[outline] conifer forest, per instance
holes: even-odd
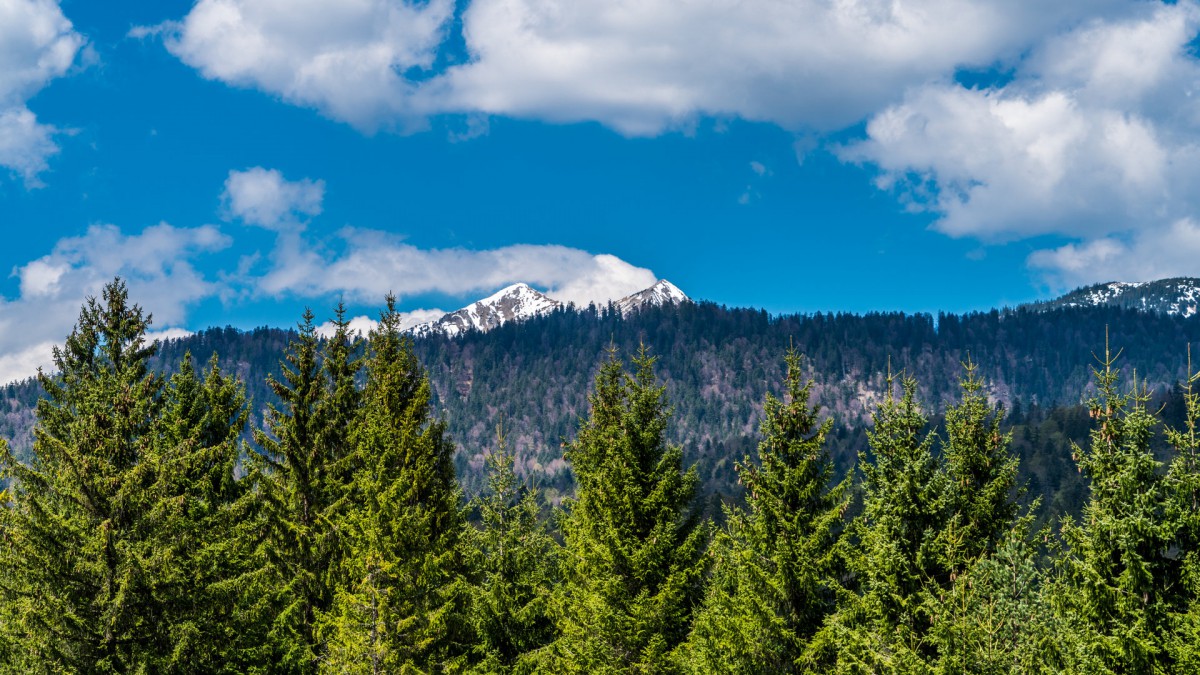
[[[318,334],[318,316],[307,310],[295,331],[207,332],[182,342],[149,340],[150,319],[118,279],[85,303],[49,370],[5,390],[0,566],[0,671],[21,673],[1200,673],[1200,360],[1189,356],[1200,322],[1121,309],[977,314],[778,317],[696,303],[649,309],[637,316],[571,308],[483,335],[412,339],[389,296],[369,336],[354,333],[343,309],[335,309],[332,334]]]

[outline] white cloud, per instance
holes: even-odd
[[[522,281],[546,290],[553,298],[582,305],[606,302],[652,286],[657,279],[652,271],[632,265],[612,255],[592,253],[564,246],[520,244],[482,251],[460,248],[422,249],[405,243],[401,237],[377,230],[344,228],[338,235],[337,253],[325,249],[316,241],[304,238],[298,233],[281,233],[271,254],[266,272],[243,279],[260,294],[275,296],[290,294],[309,298],[342,295],[360,302],[378,302],[389,291],[402,298],[429,293],[460,295],[491,291],[508,284]]]
[[[401,125],[421,115],[412,111],[414,85],[404,74],[409,69],[427,70],[432,64],[453,10],[453,0],[404,1],[400,0],[199,0],[181,22],[161,26],[169,51],[206,77],[236,86],[258,88],[296,105],[314,108],[332,118],[345,121],[365,131]],[[141,28],[139,35],[149,35],[154,29]]]
[[[1107,237],[1035,252],[1029,258],[1029,266],[1044,273],[1049,284],[1058,289],[1066,289],[1114,279],[1125,281],[1144,281],[1181,276],[1197,276],[1200,271],[1200,225],[1192,219],[1181,219],[1163,227],[1148,228],[1135,232],[1129,237]]]
[[[907,88],[951,74],[959,67],[982,67],[1013,59],[1049,33],[1087,17],[1128,11],[1129,3],[1118,0],[1065,0],[1048,5],[1040,0],[838,0],[762,0],[753,3],[721,0],[471,0],[463,13],[463,37],[470,60],[437,73],[430,71],[449,33],[454,2],[393,0],[200,0],[180,22],[134,30],[139,37],[164,32],[168,50],[208,78],[261,90],[371,132],[381,127],[413,128],[423,115],[447,112],[506,115],[559,122],[598,121],[629,135],[649,135],[691,124],[697,116],[733,116],[776,123],[791,129],[837,129],[858,121],[898,98]]]
[[[866,140],[843,149],[845,159],[874,164],[881,169],[880,187],[897,189],[912,208],[936,213],[935,228],[953,236],[972,236],[989,242],[1053,234],[1075,239],[1075,243],[1034,254],[1029,261],[1054,286],[1149,274],[1200,273],[1200,267],[1177,255],[1168,242],[1189,232],[1200,205],[1194,186],[1200,178],[1200,66],[1189,45],[1200,29],[1200,5],[1191,0],[1176,4],[1138,3],[1134,14],[1117,20],[1092,20],[1042,43],[1016,69],[1010,83],[992,89],[971,89],[945,81],[913,88],[902,101],[871,117]]]
[[[211,226],[180,228],[161,223],[136,234],[125,234],[113,225],[93,225],[83,235],[61,239],[50,253],[13,270],[19,282],[19,296],[0,300],[0,383],[30,376],[40,367],[50,367],[50,348],[70,332],[84,298],[99,295],[104,285],[118,275],[126,280],[132,298],[154,316],[155,326],[164,327],[153,337],[179,337],[186,333],[179,327],[186,319],[189,305],[219,293],[219,285],[205,278],[191,263],[196,257],[228,247],[230,239]]]
[[[47,169],[47,159],[59,151],[53,137],[57,131],[53,126],[40,123],[26,105],[30,98],[55,78],[64,75],[74,62],[84,43],[84,38],[76,32],[54,0],[0,0],[0,165],[21,176],[29,187],[40,186],[38,175]]]
[[[325,186],[323,181],[306,179],[295,181],[287,181],[280,171],[255,167],[242,171],[230,171],[221,197],[226,217],[240,219],[245,223],[276,231],[299,230],[304,228],[303,216],[315,216],[321,213]]]
[[[434,321],[444,316],[446,312],[440,309],[418,309],[407,312],[398,312],[399,327],[402,331],[417,325]],[[351,333],[364,337],[368,336],[379,324],[378,320],[365,316],[358,316],[350,319],[348,328]],[[332,321],[327,321],[316,328],[317,335],[328,339],[335,334],[336,326]]]

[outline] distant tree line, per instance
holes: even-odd
[[[353,335],[340,308],[331,338],[321,341],[307,312],[269,384],[277,400],[246,442],[250,412],[244,382],[214,359],[201,367],[185,354],[169,376],[151,366],[156,346],[146,341],[148,320],[118,280],[84,305],[75,328],[54,354],[56,375],[41,375],[33,447],[24,461],[5,446],[0,462],[8,483],[0,513],[0,670],[13,672],[512,673],[1028,673],[1165,673],[1200,672],[1200,395],[1197,373],[1180,383],[1163,455],[1153,445],[1165,406],[1154,403],[1144,380],[1120,378],[1116,355],[1104,350],[1086,406],[1087,441],[1070,446],[1084,501],[1079,514],[1038,525],[1038,503],[1024,500],[1016,437],[1002,426],[1004,411],[988,400],[976,361],[960,364],[960,394],[932,427],[911,375],[884,370],[884,390],[854,470],[841,476],[828,449],[836,424],[812,400],[814,385],[797,350],[782,350],[782,377],[764,397],[756,451],[734,462],[745,500],[725,507],[719,525],[705,517],[698,473],[668,436],[671,412],[649,347],[635,350],[629,369],[616,347],[602,357],[578,425],[562,448],[577,482],[573,495],[552,508],[517,472],[503,426],[486,458],[486,488],[468,502],[459,486],[447,422],[433,413],[431,385],[390,299],[368,341]],[[1043,433],[1051,417],[1025,410],[1030,434]]]

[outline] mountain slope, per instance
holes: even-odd
[[[522,321],[548,314],[565,306],[562,302],[555,300],[524,283],[517,283],[463,308],[445,315],[436,320],[415,326],[408,331],[418,338],[438,334],[453,337],[469,331],[487,332],[509,322]],[[684,302],[691,300],[679,289],[664,278],[651,287],[614,301],[613,305],[624,315],[644,308]]]
[[[1146,282],[1109,282],[1077,289],[1058,298],[1029,305],[1031,309],[1042,311],[1065,308],[1109,306],[1190,317],[1196,314],[1200,304],[1200,278],[1180,277]]]
[[[435,321],[418,325],[409,330],[414,336],[424,336],[437,333],[449,336],[456,336],[471,330],[486,332],[507,322],[524,320],[551,312],[563,305],[559,302],[523,283],[519,283],[507,287],[490,296],[461,309],[447,314]]]

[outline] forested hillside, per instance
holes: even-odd
[[[574,428],[562,439],[561,458],[575,479],[571,496],[558,501],[521,476],[504,422],[491,429],[481,494],[468,500],[461,490],[447,408],[435,414],[431,383],[390,300],[368,342],[354,337],[339,312],[331,338],[319,340],[311,312],[281,345],[279,370],[265,379],[273,400],[255,421],[238,370],[185,358],[166,373],[167,351],[146,341],[147,320],[118,281],[87,305],[55,359],[56,375],[39,375],[35,441],[20,458],[0,441],[0,542],[0,672],[733,673],[833,672],[942,673],[1183,673],[1199,668],[1200,605],[1200,372],[1156,395],[1108,342],[1102,343],[1083,405],[1013,404],[1011,414],[988,397],[982,368],[971,356],[943,374],[958,381],[937,412],[919,399],[918,364],[883,371],[882,389],[866,405],[870,425],[838,423],[813,400],[820,381],[795,347],[779,347],[754,426],[721,456],[745,493],[713,514],[698,467],[670,437],[673,404],[651,344],[665,332],[644,331],[635,350],[623,351],[612,336],[594,362]],[[472,376],[447,395],[469,400],[480,385]],[[1027,487],[1074,503],[1040,506]],[[853,472],[839,469],[834,450],[855,452]],[[566,317],[612,328],[614,316]],[[211,344],[242,339],[236,332],[215,332]],[[516,348],[515,369],[538,361]]]
[[[935,419],[956,398],[964,359],[971,356],[989,399],[1019,410],[1005,423],[1044,426],[1073,416],[1058,406],[1080,406],[1090,390],[1089,372],[1107,331],[1113,344],[1124,347],[1123,365],[1154,391],[1166,394],[1186,371],[1187,345],[1200,340],[1200,319],[1112,307],[1084,307],[1042,311],[1024,309],[955,315],[833,314],[771,316],[767,312],[690,302],[649,308],[626,316],[611,310],[560,310],[541,317],[455,337],[432,335],[415,339],[414,350],[431,377],[433,407],[445,419],[458,451],[455,464],[467,492],[477,493],[483,482],[483,457],[493,444],[495,425],[504,423],[519,475],[539,481],[554,501],[571,491],[574,481],[562,456],[562,441],[577,432],[590,381],[610,346],[628,355],[644,344],[654,356],[674,412],[667,437],[683,445],[688,460],[698,462],[703,493],[737,498],[740,494],[731,461],[753,449],[764,396],[781,375],[780,353],[791,347],[803,354],[804,373],[814,379],[813,397],[835,421],[829,444],[836,467],[845,472],[866,442],[865,432],[888,370],[909,372],[917,378],[917,396]],[[254,407],[252,421],[261,425],[263,405],[277,401],[264,378],[279,371],[279,355],[293,332],[266,328],[245,332],[229,329],[208,329],[186,339],[166,341],[152,361],[155,367],[172,370],[187,351],[202,360],[217,352],[224,367],[244,380]],[[1061,474],[1069,455],[1064,442],[1083,439],[1088,427],[1059,423],[1066,434],[1019,432],[1017,445],[1030,455],[1023,474],[1054,511],[1081,503],[1070,478]],[[29,449],[37,384],[31,381],[5,387],[0,432],[21,455]]]

